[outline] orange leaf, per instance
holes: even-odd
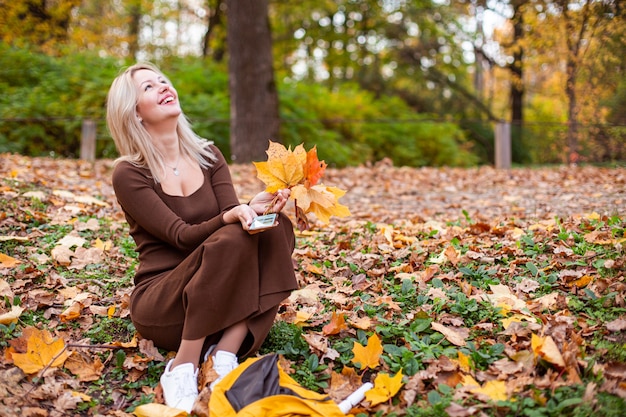
[[[342,330],[346,330],[348,328],[346,324],[344,314],[337,314],[333,311],[330,323],[329,323],[323,327],[322,331],[324,335],[332,335],[340,333]]]
[[[374,333],[368,339],[367,348],[357,342],[354,345],[353,350],[354,356],[351,362],[359,365],[361,370],[368,368],[375,369],[379,364],[380,357],[383,351],[382,344],[378,336]]]
[[[19,260],[4,254],[0,253],[0,268],[12,268],[17,265],[21,263],[21,261]]]
[[[570,286],[575,286],[579,288],[583,288],[585,287],[593,281],[593,277],[589,275],[585,275],[580,278],[570,283]]]
[[[34,327],[25,328],[22,336],[27,338],[27,353],[13,353],[12,356],[15,364],[27,374],[33,374],[38,372],[47,367],[61,367],[70,354],[65,349],[65,344],[62,338],[54,340],[49,332],[45,330],[40,330]]]
[[[62,322],[68,322],[77,319],[81,316],[81,312],[83,307],[82,303],[78,302],[73,302],[70,306],[63,311],[59,316]]]
[[[309,188],[317,184],[319,180],[323,175],[327,165],[324,161],[319,161],[316,148],[315,146],[307,152],[306,163],[304,173],[305,171],[305,186]]]

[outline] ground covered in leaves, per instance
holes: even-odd
[[[356,416],[621,416],[626,408],[626,294],[624,246],[626,242],[626,168],[564,167],[499,171],[486,167],[473,169],[397,168],[383,162],[367,167],[327,169],[323,182],[348,191],[341,201],[353,214],[299,234],[294,257],[300,288],[282,305],[278,319],[260,353],[280,352],[283,366],[301,385],[340,400],[362,383],[371,380],[375,388],[351,413]],[[136,259],[134,245],[110,186],[111,161],[90,163],[0,154],[0,350],[0,416],[132,416],[137,406],[162,401],[157,387],[167,354],[136,334],[128,316],[128,301]],[[233,179],[243,201],[262,188],[251,165],[232,166]],[[207,415],[206,404],[197,404],[198,415]]]

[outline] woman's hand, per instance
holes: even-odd
[[[262,192],[258,194],[250,201],[249,206],[259,215],[270,213],[278,213],[285,207],[290,195],[290,189],[282,189],[273,194]]]
[[[244,230],[248,230],[250,225],[257,214],[248,204],[241,204],[231,209],[223,215],[223,221],[228,224],[240,222]]]

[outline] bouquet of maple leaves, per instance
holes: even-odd
[[[291,190],[290,198],[294,200],[296,211],[296,217],[297,225],[300,231],[309,230],[310,226],[306,213],[312,213],[324,224],[328,224],[332,215],[342,217],[350,215],[349,209],[337,201],[346,192],[341,189],[318,184],[324,173],[327,166],[325,162],[318,159],[316,146],[306,152],[303,144],[296,146],[292,152],[291,147],[286,148],[281,144],[270,141],[267,152],[268,158],[267,162],[254,162],[257,172],[257,176],[266,186],[265,191],[271,193],[287,188]]]

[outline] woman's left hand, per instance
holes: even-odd
[[[262,192],[258,194],[250,201],[249,205],[259,216],[266,213],[278,213],[284,208],[290,195],[290,189],[282,189],[273,194],[266,192]]]

